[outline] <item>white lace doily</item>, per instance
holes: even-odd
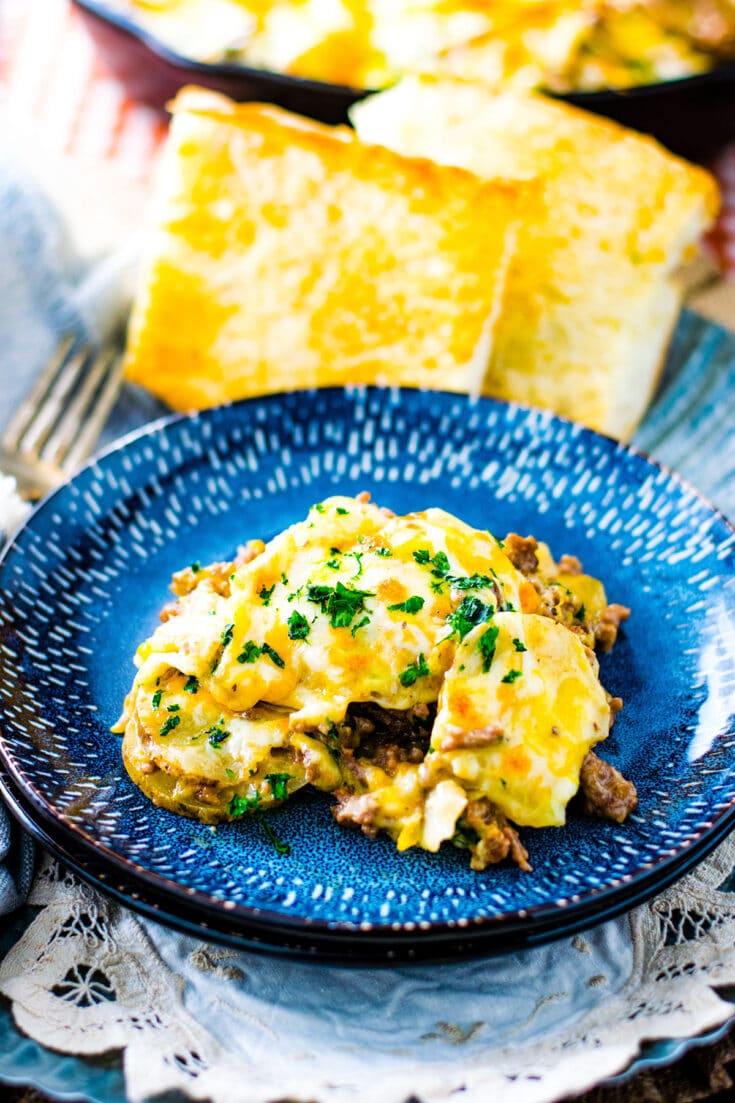
[[[735,895],[721,889],[735,862],[735,837],[677,886],[627,916],[556,944],[491,960],[385,969],[349,969],[224,950],[139,919],[47,861],[36,879],[30,902],[43,908],[0,965],[0,991],[10,998],[17,1026],[41,1044],[64,1053],[90,1055],[122,1050],[128,1096],[135,1102],[176,1088],[192,1099],[211,1099],[216,1103],[265,1103],[284,1098],[332,1103],[402,1103],[412,1095],[427,1103],[460,1098],[466,1103],[545,1103],[586,1089],[626,1067],[646,1039],[690,1037],[726,1022],[734,1008],[716,994],[715,987],[735,983]]]

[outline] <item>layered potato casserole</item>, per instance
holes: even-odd
[[[231,62],[361,89],[380,89],[409,73],[451,72],[458,76],[501,81],[515,88],[543,88],[558,92],[630,87],[702,73],[735,53],[735,6],[731,0],[409,0],[121,0],[109,0],[112,6],[131,14],[140,25],[182,55],[202,62]]]
[[[137,673],[116,731],[124,732],[123,757],[131,778],[155,804],[211,825],[254,813],[273,832],[261,814],[309,785],[333,795],[336,820],[372,835],[385,831],[402,851],[413,846],[436,852],[444,841],[469,850],[472,867],[478,871],[509,856],[525,870],[531,867],[517,828],[563,826],[569,802],[578,794],[586,810],[621,822],[636,804],[635,787],[595,754],[595,746],[606,738],[622,702],[602,688],[595,650],[609,651],[628,609],[608,603],[602,583],[584,574],[578,559],[565,554],[556,563],[545,544],[513,534],[501,541],[437,508],[399,517],[363,496],[330,498],[313,506],[306,517],[267,543],[252,539],[231,562],[190,566],[173,576],[174,601],[163,609],[160,627],[137,649]]]

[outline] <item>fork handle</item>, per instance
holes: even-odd
[[[18,495],[27,500],[35,500],[44,496],[66,481],[67,477],[62,470],[54,465],[35,459],[30,461],[21,456],[0,448],[0,473],[11,476],[16,480]]]

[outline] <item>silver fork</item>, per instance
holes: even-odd
[[[87,346],[79,346],[72,335],[63,340],[28,396],[12,419],[0,441],[0,472],[14,476],[21,496],[28,499],[38,499],[66,480],[92,452],[117,396],[122,382],[121,359],[117,347],[108,346],[95,353]]]

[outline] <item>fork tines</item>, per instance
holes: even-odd
[[[111,345],[96,352],[70,336],[64,339],[30,393],[11,421],[0,443],[1,449],[31,463],[35,460],[58,468],[62,475],[72,473],[90,454],[106,421],[121,385],[121,365],[118,350]]]

